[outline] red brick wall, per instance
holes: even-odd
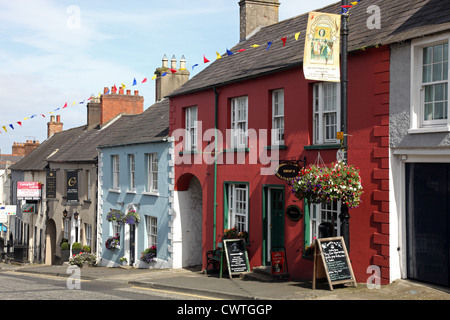
[[[122,113],[133,114],[139,114],[143,112],[144,106],[144,98],[140,96],[138,91],[134,91],[134,95],[131,95],[131,90],[127,90],[125,95],[122,89],[120,89],[118,94],[103,94],[101,98],[100,125],[103,125],[116,116]]]

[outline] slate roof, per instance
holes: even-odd
[[[94,129],[86,130],[87,126],[82,126],[63,131],[55,134],[44,142],[27,156],[12,166],[11,170],[33,171],[44,170],[48,162],[96,162],[98,154],[97,147],[101,146],[131,144],[145,143],[161,141],[168,137],[169,129],[169,100],[165,99],[156,103],[147,109],[143,113],[136,115],[121,115],[118,119],[111,121],[100,129]]]
[[[224,54],[221,59],[216,60],[185,84],[169,95],[171,97],[209,89],[215,86],[219,86],[293,68],[302,66],[305,35],[308,13],[306,13],[263,28],[250,38],[238,44],[230,50],[235,54],[228,56]],[[443,31],[450,29],[450,1],[434,0],[399,0],[395,1],[379,0],[362,0],[350,10],[348,46],[349,52],[380,45],[385,45],[403,41]],[[373,13],[368,8],[374,5],[380,7],[381,21],[381,29],[368,29],[367,21]],[[340,13],[341,0],[334,4],[314,11],[332,13]],[[294,40],[294,34],[301,31],[298,41]],[[287,36],[286,47],[282,43],[281,38]],[[272,42],[270,49],[266,50],[268,41]],[[246,49],[246,51],[237,53],[238,49]],[[253,44],[261,45],[256,48],[251,48]]]

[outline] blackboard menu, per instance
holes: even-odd
[[[321,242],[321,246],[325,263],[326,263],[328,273],[331,281],[337,281],[349,279],[352,279],[349,266],[347,262],[347,257],[342,244],[341,240],[332,240],[325,242]]]
[[[246,250],[245,239],[228,239],[224,241],[225,251],[225,255],[227,260],[228,270],[230,277],[234,274],[244,273],[250,271],[247,252]]]
[[[347,250],[345,246],[344,239],[341,237],[333,237],[329,238],[316,239],[315,247],[314,262],[313,289],[315,289],[316,279],[321,278],[321,274],[325,273],[327,279],[331,290],[333,290],[333,284],[342,284],[351,282],[356,287],[356,282],[351,265]]]

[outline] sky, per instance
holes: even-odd
[[[86,124],[86,101],[93,95],[98,96],[107,87],[126,85],[127,89],[136,90],[143,96],[145,110],[155,102],[155,88],[152,79],[155,70],[161,66],[163,55],[170,60],[174,55],[178,62],[184,56],[192,78],[206,66],[203,62],[203,54],[212,62],[216,57],[216,52],[224,52],[239,42],[239,0],[171,0],[161,1],[151,0],[111,1],[88,0],[0,0],[0,154],[11,154],[11,148],[14,142],[21,143],[31,140],[42,142],[47,139],[47,125],[51,115],[60,115],[65,130]],[[279,16],[281,21],[338,2],[334,0],[280,0]],[[192,70],[195,64],[200,65]],[[141,83],[147,77],[147,82]]]

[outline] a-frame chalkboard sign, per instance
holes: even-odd
[[[226,257],[229,276],[231,279],[233,275],[250,272],[250,269],[248,257],[245,241],[244,239],[227,239],[223,241],[224,243],[225,257]]]
[[[316,280],[326,277],[329,284],[330,290],[333,290],[333,285],[340,284],[351,283],[356,287],[357,284],[354,275],[343,237],[333,237],[329,238],[316,239],[315,247],[313,281],[313,289],[315,289],[316,284]]]

